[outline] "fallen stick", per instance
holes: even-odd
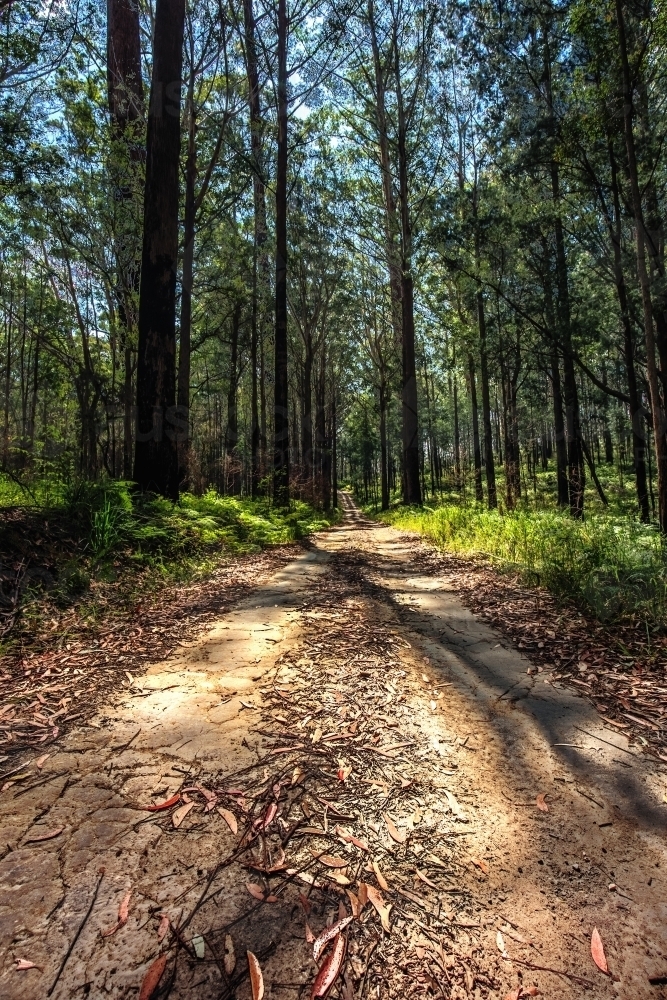
[[[50,997],[53,993],[65,968],[66,964],[93,909],[97,896],[100,885],[104,875],[104,869],[101,869],[97,883],[89,906],[61,963],[53,983],[47,992],[46,996]]]
[[[561,976],[565,977],[582,985],[594,988],[595,984],[591,981],[566,971],[537,965],[530,962],[515,958],[508,957],[510,961],[521,965],[534,971],[544,971]]]

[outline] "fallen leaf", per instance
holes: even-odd
[[[236,965],[236,957],[233,942],[231,935],[227,934],[224,941],[224,957],[223,959],[225,972],[229,976],[232,974]]]
[[[315,940],[315,936],[307,921],[305,927],[305,938],[307,943],[312,944]]]
[[[252,996],[253,1000],[262,1000],[264,993],[264,985],[262,971],[256,956],[251,952],[247,950],[247,958],[251,982]]]
[[[306,913],[310,913],[312,906],[309,899],[303,894],[299,892],[299,900],[303,908]]]
[[[172,815],[172,821],[174,828],[178,828],[191,810],[194,808],[195,802],[187,802],[174,811]]]
[[[340,766],[337,771],[337,777],[340,782],[345,782],[352,772],[353,768],[350,766]]]
[[[151,812],[169,809],[176,805],[180,799],[180,793],[177,793],[164,802],[157,804],[153,804],[147,807],[143,807],[145,811],[151,811]]]
[[[591,953],[593,960],[598,968],[605,974],[609,973],[607,962],[601,937],[596,926],[592,932],[591,945]]]
[[[321,855],[315,850],[311,849],[311,854],[319,860],[323,864],[332,868],[345,868],[350,861],[336,856],[326,855]]]
[[[237,820],[233,813],[229,810],[223,807],[217,807],[217,811],[227,824],[233,834],[237,834],[238,830]]]
[[[537,795],[536,804],[539,810],[546,813],[550,811],[548,805],[545,800],[545,793],[541,793]]]
[[[452,813],[463,822],[467,822],[467,818],[456,798],[450,791],[444,789],[444,793]]]
[[[377,863],[373,859],[372,863],[372,867],[377,879],[381,889],[385,891],[389,891],[389,886]]]
[[[506,954],[506,949],[504,939],[502,934],[498,929],[496,936],[496,942],[498,950],[504,955]]]
[[[42,834],[38,834],[34,836],[25,839],[24,843],[36,843],[52,839],[58,836],[66,829],[63,827],[48,831]]]
[[[195,935],[191,940],[195,955],[198,959],[203,959],[205,955],[205,942],[204,938],[200,935]]]
[[[162,913],[160,922],[157,933],[158,942],[162,941],[166,935],[169,929],[170,925],[170,919],[167,913]]]
[[[321,967],[313,985],[311,993],[311,1000],[315,1000],[315,998],[325,996],[336,980],[341,969],[345,953],[346,945],[346,938],[340,933],[335,940],[333,949]]]
[[[340,885],[345,886],[352,884],[350,879],[340,870],[329,872],[326,873],[326,877]]]
[[[300,766],[295,766],[291,779],[291,785],[293,786],[297,784],[302,780],[305,775],[305,773]]]
[[[37,769],[42,769],[44,764],[50,755],[51,754],[47,753],[39,757],[36,762]]]
[[[364,883],[366,887],[367,896],[380,917],[382,926],[387,933],[391,932],[389,916],[392,905],[386,903],[380,892],[372,885]]]
[[[387,813],[383,814],[390,837],[398,844],[404,844],[407,836],[404,831],[399,831],[394,822]]]
[[[355,893],[348,889],[345,890],[350,900],[352,911],[354,917],[358,917],[360,915],[362,908],[360,901],[358,897]]]
[[[363,909],[368,901],[368,888],[366,883],[360,881],[358,896],[360,905]]]
[[[265,895],[264,891],[261,886],[254,883],[246,883],[246,888],[251,895],[258,900],[265,901]]]
[[[142,981],[141,987],[139,995],[139,1000],[150,1000],[158,986],[164,972],[167,962],[168,954],[162,954],[153,962],[147,971]]]
[[[16,971],[26,970],[35,968],[39,969],[40,967],[33,962],[29,960],[23,959],[15,959],[16,963],[15,968]]]
[[[132,895],[132,890],[130,889],[123,898],[119,906],[118,915],[118,920],[116,925],[106,931],[102,932],[102,937],[110,937],[127,922],[129,914],[129,906]]]
[[[471,858],[470,861],[475,865],[480,868],[483,873],[488,876],[489,872],[489,866],[487,862],[483,859]]]
[[[311,739],[313,744],[317,743],[321,739],[323,730],[319,727],[317,727],[312,735]]]
[[[251,710],[256,710],[256,706],[253,703],[247,702],[241,699],[240,704],[244,707]]]
[[[435,883],[426,876],[425,872],[424,872],[417,868],[415,868],[416,873],[418,878],[423,882],[430,887],[434,889],[438,888]]]
[[[313,953],[314,960],[318,961],[328,942],[337,936],[354,918],[353,916],[347,916],[327,928],[314,940]]]
[[[268,807],[264,815],[260,820],[258,828],[260,830],[266,829],[273,821],[276,815],[278,808],[277,804],[273,801]]]
[[[345,843],[350,843],[362,850],[369,851],[369,847],[366,843],[350,833],[344,828],[336,825],[335,832]]]

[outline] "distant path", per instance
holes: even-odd
[[[221,967],[226,933],[230,933],[237,956],[235,994],[249,999],[245,950],[261,955],[267,997],[299,996],[297,983],[309,990],[317,970],[305,937],[305,919],[317,934],[349,902],[340,885],[358,894],[360,880],[376,886],[391,903],[391,934],[384,934],[370,905],[363,924],[351,924],[346,973],[353,996],[412,995],[437,975],[452,997],[503,998],[522,981],[551,998],[580,998],[585,992],[577,976],[593,983],[587,997],[667,997],[648,977],[667,974],[667,895],[664,848],[667,783],[659,768],[637,754],[618,733],[605,727],[588,702],[527,672],[531,664],[460,604],[454,577],[438,578],[425,569],[423,541],[367,519],[343,492],[344,522],[326,533],[175,657],[151,667],[87,726],[69,733],[46,761],[0,795],[4,856],[0,864],[0,997],[43,999],[93,900],[93,904],[52,997],[136,997],[145,969],[170,942],[171,999],[232,996]],[[150,814],[136,807],[168,799],[183,789],[195,804],[175,829],[171,811]],[[254,841],[255,863],[275,870],[248,869],[248,854],[235,855],[244,828],[261,831],[266,819],[266,845]],[[598,972],[589,956],[592,927],[599,927],[615,983]],[[346,869],[311,868],[324,853],[343,856]],[[184,931],[157,941],[162,912]],[[128,921],[112,935],[120,903],[131,889]],[[217,804],[236,815],[236,835],[217,811]],[[321,890],[332,870],[348,872],[330,890]],[[344,829],[369,846],[367,853],[335,832]],[[30,960],[41,968],[15,972],[16,959]],[[221,796],[209,812],[202,788]],[[310,883],[285,872],[313,871]],[[570,979],[529,967],[565,970]],[[273,902],[257,902],[256,891],[272,894]],[[306,916],[297,891],[310,895]]]

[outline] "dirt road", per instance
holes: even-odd
[[[258,956],[267,997],[309,997],[318,971],[312,938],[348,914],[346,953],[332,993],[344,997],[498,997],[539,994],[550,998],[667,998],[667,899],[665,843],[667,779],[664,768],[650,761],[604,724],[588,702],[553,684],[462,606],[456,595],[456,579],[436,577],[420,540],[364,521],[346,497],[347,517],[174,658],[154,665],[48,755],[26,766],[27,777],[1,791],[3,857],[0,863],[0,997],[17,998],[136,997],[149,968],[165,965],[155,997],[251,997],[246,950]],[[611,975],[599,971],[591,957],[591,933],[598,927]],[[174,800],[168,808],[146,812],[146,807]]]

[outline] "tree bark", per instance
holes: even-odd
[[[667,534],[667,445],[665,430],[667,426],[660,391],[659,377],[657,367],[650,280],[646,264],[647,235],[650,256],[656,258],[655,247],[651,253],[652,241],[646,231],[639,178],[633,122],[633,97],[622,0],[616,0],[616,10],[623,83],[623,118],[628,170],[635,227],[637,270],[641,294],[646,352],[647,374],[652,412],[657,473],[658,514],[660,531]]]
[[[185,170],[185,198],[180,325],[177,390],[177,407],[187,429],[184,439],[178,442],[179,486],[187,488],[189,477],[190,423],[189,414],[190,392],[192,303],[196,207],[197,152],[196,145],[196,114],[194,104],[194,71],[191,67],[186,104],[186,118],[188,125],[188,140]]]
[[[473,442],[475,491],[476,499],[480,504],[484,500],[482,477],[482,470],[479,425],[478,405],[475,372],[475,364],[473,356],[470,352],[468,358],[469,376],[471,399]]]
[[[485,470],[487,486],[487,501],[489,510],[497,508],[497,499],[491,418],[490,390],[489,383],[487,346],[487,336],[484,303],[482,290],[478,286],[477,295],[477,304],[480,350],[480,374],[481,378],[485,463]]]
[[[144,231],[140,290],[137,386],[137,432],[134,478],[142,490],[156,492],[172,500],[178,500],[178,462],[176,442],[182,431],[175,409],[175,334],[176,278],[178,255],[180,123],[182,60],[185,0],[156,0],[153,68],[148,123],[146,177],[144,201]]]
[[[275,346],[273,495],[274,503],[281,508],[289,505],[289,428],[288,405],[287,276],[287,183],[288,150],[287,37],[288,30],[286,0],[278,0],[278,78],[277,82],[278,120],[276,187],[276,273],[275,296]]]
[[[305,336],[305,348],[303,386],[303,397],[301,435],[301,442],[303,473],[304,486],[311,499],[313,495],[313,438],[312,415],[312,384],[313,358],[312,337],[309,331]]]
[[[232,316],[230,347],[230,365],[229,382],[227,398],[227,426],[225,438],[225,448],[227,469],[226,484],[226,491],[231,495],[239,495],[241,486],[240,471],[236,450],[238,443],[238,407],[237,403],[238,385],[238,348],[241,306],[238,302],[234,309]]]

